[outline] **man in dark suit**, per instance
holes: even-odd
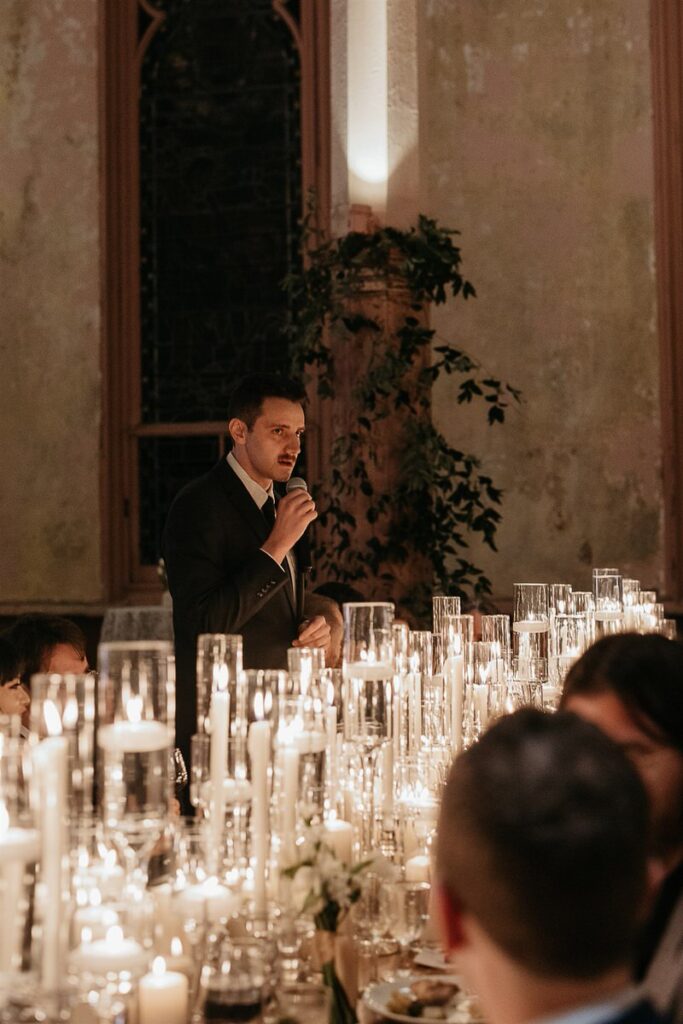
[[[232,452],[205,475],[185,486],[172,503],[164,532],[163,549],[173,606],[176,653],[176,733],[178,746],[189,759],[189,741],[196,724],[196,638],[201,633],[242,634],[244,646],[244,665],[248,668],[286,668],[286,650],[292,646],[326,647],[330,638],[329,626],[321,615],[302,621],[303,610],[297,606],[297,577],[305,567],[298,565],[294,548],[318,513],[307,490],[294,489],[275,504],[274,483],[284,484],[290,477],[298,456],[305,427],[302,388],[294,382],[273,375],[257,374],[242,379],[230,398],[228,428],[233,444]]]
[[[484,1019],[493,1024],[524,1024],[538,1020],[550,1024],[651,1024],[664,1019],[630,987],[630,971],[637,932],[647,903],[648,806],[643,784],[623,752],[594,726],[569,713],[549,714],[526,708],[501,719],[454,763],[443,797],[437,836],[438,900],[445,943],[482,1006]]]

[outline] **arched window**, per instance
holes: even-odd
[[[328,3],[308,0],[107,0],[103,25],[105,124],[103,143],[106,206],[104,487],[110,599],[146,600],[158,591],[157,563],[161,530],[170,501],[181,485],[211,467],[225,451],[226,399],[234,380],[245,371],[286,369],[287,355],[280,331],[287,317],[286,299],[278,284],[298,260],[298,223],[306,190],[315,187],[326,219],[328,189]]]

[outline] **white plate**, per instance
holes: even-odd
[[[454,996],[450,1008],[451,1012],[448,1017],[436,1022],[428,1017],[417,1017],[396,1013],[385,1008],[393,992],[404,989],[409,990],[412,983],[419,980],[437,981],[457,985],[462,991],[462,978],[456,975],[414,974],[402,979],[378,983],[369,987],[364,994],[363,999],[370,1010],[386,1019],[404,1024],[415,1024],[419,1021],[429,1022],[429,1024],[466,1024],[471,1018],[469,1009],[471,1001],[470,997],[461,991]],[[459,1005],[461,1000],[463,1005],[461,1010]]]

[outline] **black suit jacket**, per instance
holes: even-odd
[[[201,632],[242,634],[244,646],[244,667],[249,668],[284,668],[287,662],[286,653],[298,631],[289,573],[259,548],[270,532],[264,516],[226,460],[222,459],[210,472],[185,486],[173,501],[164,530],[163,551],[173,606],[176,658],[176,741],[189,763],[189,741],[196,728],[196,638]]]

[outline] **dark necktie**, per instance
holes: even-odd
[[[275,506],[273,498],[268,497],[261,509],[269,529],[271,531],[275,523]]]

